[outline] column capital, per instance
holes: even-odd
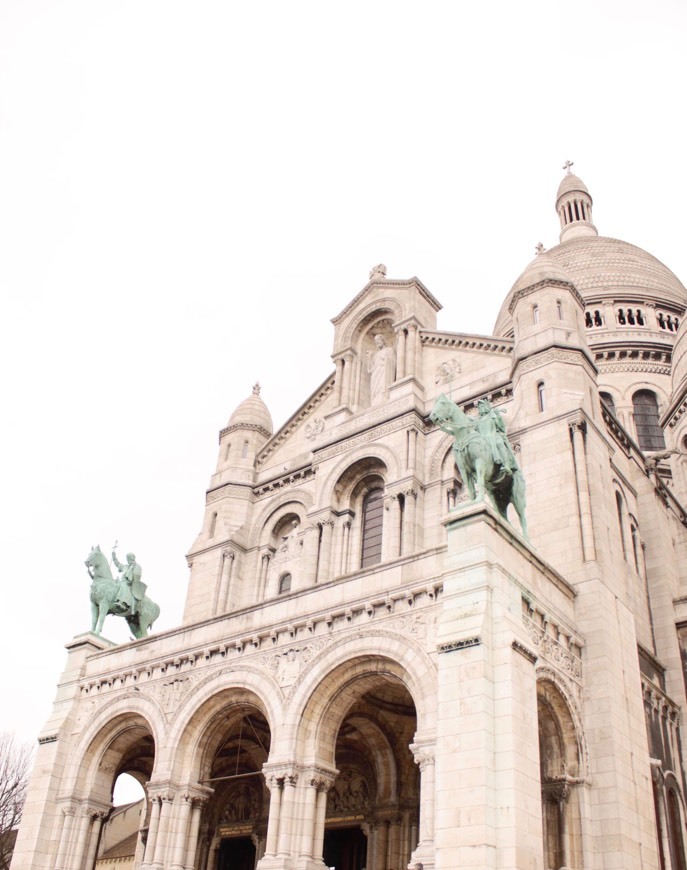
[[[436,749],[435,740],[418,740],[409,746],[414,758],[415,763],[419,766],[421,770],[430,765],[434,765],[435,761],[435,753]]]
[[[214,789],[194,783],[189,783],[181,787],[180,792],[180,800],[185,803],[189,803],[192,805],[204,805],[214,793]]]

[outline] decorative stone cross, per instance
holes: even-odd
[[[562,168],[566,170],[569,175],[571,167],[574,165],[574,162],[567,160],[566,160]]]

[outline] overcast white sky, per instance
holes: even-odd
[[[216,462],[217,433],[257,379],[278,427],[332,370],[332,319],[367,281],[371,265],[386,262],[389,277],[419,276],[444,305],[439,327],[458,332],[490,333],[502,299],[541,241],[550,248],[559,237],[554,198],[566,158],[590,188],[598,231],[643,246],[687,280],[685,151],[687,4],[665,0],[449,2],[231,2],[2,0],[0,4],[0,285],[2,289],[2,556],[0,728],[32,741],[48,716],[69,638],[90,628],[86,556],[92,543],[136,552],[152,597],[163,606],[157,629],[171,628],[180,622],[188,574],[184,556],[201,525],[205,489]],[[104,634],[117,642],[128,637],[124,621],[108,617]]]

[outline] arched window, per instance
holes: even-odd
[[[615,495],[616,499],[616,505],[620,536],[621,540],[623,556],[627,561],[627,552],[624,522],[624,512],[623,499],[620,493],[616,491]]]
[[[537,396],[538,408],[539,412],[543,412],[545,409],[545,387],[544,382],[539,382],[537,385]]]
[[[292,576],[290,573],[286,573],[282,575],[279,581],[279,585],[278,592],[280,595],[288,592],[291,590],[292,580]]]
[[[563,320],[563,308],[562,304],[560,300],[557,300],[557,312],[558,318],[559,320]]]
[[[362,529],[361,568],[380,563],[382,555],[383,494],[383,490],[379,488],[373,488],[364,496],[362,507]]]
[[[539,309],[537,305],[534,305],[532,309],[532,313],[533,321],[534,325],[539,323]]]
[[[248,455],[249,440],[244,440],[242,448],[242,458],[246,458]]]
[[[669,788],[667,792],[668,826],[671,855],[673,866],[676,870],[685,870],[686,864],[684,846],[682,835],[682,827],[680,810],[678,797],[674,788]]]
[[[654,451],[665,448],[664,435],[659,423],[659,413],[657,397],[651,390],[640,390],[633,395],[633,407],[635,424],[639,445],[642,450]]]
[[[616,410],[614,401],[613,396],[609,393],[602,390],[599,394],[600,399],[613,414],[616,414]]]
[[[209,530],[209,537],[214,537],[216,529],[217,517],[217,513],[216,511],[212,513]]]
[[[630,515],[630,531],[635,567],[638,574],[641,574],[640,569],[640,561],[639,557],[641,542],[639,537],[638,526],[636,519]]]

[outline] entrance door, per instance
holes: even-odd
[[[338,870],[363,870],[366,866],[367,839],[359,827],[352,828],[341,828],[331,829],[325,832],[323,859],[326,867]]]
[[[219,852],[218,870],[254,870],[256,855],[255,847],[252,841],[249,837],[238,837],[234,838],[226,838],[222,839]]]

